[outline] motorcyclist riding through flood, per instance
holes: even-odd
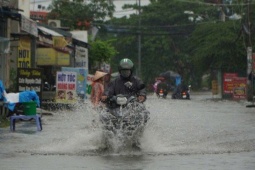
[[[139,139],[145,125],[149,119],[149,111],[147,111],[143,103],[146,99],[146,93],[145,86],[141,79],[133,75],[134,64],[129,58],[125,58],[120,61],[119,66],[119,76],[111,82],[108,85],[104,92],[102,97],[102,101],[106,102],[107,112],[102,112],[101,116],[101,120],[107,132],[107,137],[112,136],[122,136],[121,141],[124,143],[129,140],[132,146],[139,146]]]

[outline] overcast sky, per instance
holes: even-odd
[[[114,3],[116,7],[115,10],[116,11],[114,15],[116,17],[121,17],[129,14],[132,13],[136,12],[137,11],[132,11],[128,10],[126,11],[122,10],[122,6],[125,4],[133,4],[138,3],[139,0],[113,0]],[[30,0],[30,10],[36,11],[41,9],[38,9],[38,5],[44,6],[46,8],[51,4],[52,0]],[[141,4],[142,6],[147,5],[149,4],[149,0],[141,0]]]

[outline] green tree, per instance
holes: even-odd
[[[190,39],[189,38],[190,43],[189,47],[193,57],[192,60],[201,71],[202,72],[206,72],[210,67],[219,68],[223,68],[227,71],[240,69],[238,68],[244,69],[246,62],[246,52],[245,47],[242,39],[238,39],[238,34],[240,26],[240,21],[239,23],[234,21],[228,21],[230,22],[225,22],[206,24],[197,26]]]
[[[211,72],[211,69],[219,69],[225,72],[237,72],[245,76],[247,62],[246,51],[246,47],[243,42],[243,38],[238,38],[238,34],[241,26],[239,21],[229,21],[228,22],[224,22],[205,24],[197,26],[190,39],[189,40],[189,49],[191,57],[192,62],[194,66],[194,70],[199,78],[205,73]]]
[[[137,35],[140,33],[142,37],[142,77],[148,82],[152,81],[160,73],[168,70],[172,70],[178,72],[187,81],[191,79],[198,85],[202,75],[210,71],[210,67],[221,68],[227,71],[233,70],[234,71],[246,71],[246,43],[244,43],[247,36],[242,28],[244,24],[247,28],[247,16],[244,16],[242,21],[229,21],[229,17],[231,13],[227,13],[226,22],[222,22],[220,16],[221,12],[231,11],[234,13],[241,14],[247,10],[247,6],[238,1],[233,1],[233,6],[227,6],[209,5],[203,1],[156,0],[151,0],[151,4],[142,7],[140,16],[136,14],[131,15],[129,18],[125,17],[118,19],[115,18],[105,23],[107,31],[116,37],[117,41],[114,45],[119,52],[112,60],[114,66],[120,58],[127,57],[131,58],[137,66],[138,46]],[[129,8],[138,9],[137,3],[133,5],[126,5],[125,8]],[[251,36],[252,42],[254,42],[254,36]],[[142,22],[139,27],[139,20]],[[241,3],[239,7],[237,3]],[[253,21],[251,16],[250,21]],[[224,10],[221,11],[219,7]]]
[[[68,27],[72,29],[83,29],[87,30],[91,27],[91,22],[96,21],[101,21],[105,19],[106,17],[111,18],[113,14],[115,7],[114,5],[107,0],[90,0],[90,3],[86,3],[82,0],[72,0],[74,1],[66,0],[53,0],[51,5],[47,8],[52,11],[48,14],[48,19],[60,19],[63,27]]]
[[[168,70],[181,71],[183,75],[189,72],[186,68],[189,69],[186,58],[188,56],[184,54],[185,45],[183,47],[183,43],[188,37],[194,28],[194,24],[187,24],[188,18],[186,14],[184,14],[184,10],[189,9],[192,4],[179,3],[178,1],[153,1],[150,5],[142,7],[140,16],[136,14],[131,15],[130,18],[125,17],[118,19],[115,18],[107,22],[108,32],[114,34],[118,40],[115,45],[119,52],[113,60],[113,65],[123,57],[128,57],[132,59],[137,66],[138,64],[138,34],[142,35],[141,55],[142,61],[141,65],[142,77],[146,82],[152,82],[156,76],[159,76],[159,74]],[[133,5],[126,5],[125,8],[131,8],[138,9],[137,3]],[[141,21],[141,25],[139,27],[139,20]],[[117,69],[116,65],[114,68]]]
[[[115,40],[110,40],[106,41],[98,40],[98,39],[89,43],[90,44],[89,51],[89,58],[90,72],[93,72],[98,69],[103,62],[109,63],[110,61],[117,53],[116,49],[112,46],[112,42]]]
[[[83,0],[53,0],[51,5],[47,8],[52,11],[48,14],[48,19],[57,19],[61,20],[62,26],[65,27],[69,27],[71,30],[76,29],[81,29],[90,30],[92,22],[101,22],[107,18],[112,18],[115,6],[110,1],[106,0],[90,0],[88,3]],[[94,68],[97,69],[102,62],[108,62],[117,52],[111,44],[113,40],[101,40],[97,39],[99,40],[89,42],[89,65],[90,69]],[[92,71],[94,70],[89,70]]]
[[[241,76],[246,76],[247,57],[246,50],[248,45],[249,47],[250,42],[254,42],[255,39],[253,37],[249,42],[249,34],[255,31],[252,27],[252,23],[248,32],[247,23],[253,20],[250,13],[248,13],[248,5],[241,1],[233,0],[233,5],[221,5],[219,9],[221,9],[220,12],[224,12],[225,18],[219,15],[217,20],[217,15],[212,15],[206,20],[209,22],[202,22],[197,24],[194,31],[188,41],[185,43],[188,47],[186,53],[190,53],[190,59],[193,65],[193,71],[196,76],[195,79],[196,83],[200,84],[202,75],[206,73],[210,73],[214,69],[219,69],[223,72],[237,72]],[[232,20],[230,19],[233,14],[238,15],[242,18],[238,20]],[[210,11],[214,10],[212,6],[211,9],[206,11]],[[212,14],[211,12],[207,12],[207,14]]]

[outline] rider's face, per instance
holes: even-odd
[[[126,78],[130,76],[131,74],[131,70],[121,70],[120,73],[122,76]]]

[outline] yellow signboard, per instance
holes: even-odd
[[[218,84],[217,80],[212,80],[212,94],[214,95],[218,94]]]
[[[58,52],[56,50],[57,56],[57,65],[65,66],[69,66],[70,64],[70,55],[66,53]]]
[[[70,58],[69,54],[60,52],[57,51],[52,48],[38,48],[37,50],[36,59],[37,65],[53,65],[66,66],[70,65]]]
[[[37,48],[36,55],[36,59],[37,65],[56,65],[56,53],[54,49],[50,48]]]
[[[28,37],[21,37],[19,42],[18,53],[18,68],[31,68],[31,47],[30,38]]]

